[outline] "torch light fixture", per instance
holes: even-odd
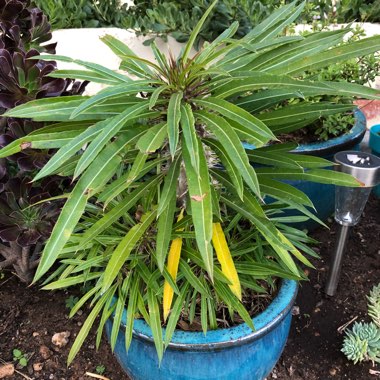
[[[325,291],[327,295],[334,296],[338,285],[343,255],[348,238],[350,228],[358,223],[366,204],[372,188],[380,183],[380,158],[372,154],[368,153],[353,151],[344,151],[336,154],[333,158],[337,164],[335,169],[342,172],[350,174],[360,182],[361,187],[349,187],[337,186],[335,194],[335,220],[340,225],[334,253],[333,253],[326,287]]]

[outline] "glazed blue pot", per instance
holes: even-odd
[[[371,127],[370,132],[369,145],[371,149],[373,154],[380,157],[380,124]],[[380,185],[378,185],[373,189],[373,193],[378,197],[380,197]]]
[[[316,156],[332,161],[335,154],[341,151],[350,150],[359,150],[359,145],[365,135],[366,129],[366,120],[364,115],[361,111],[357,109],[355,115],[356,122],[350,132],[344,135],[324,141],[310,144],[300,144],[292,153]],[[317,211],[311,210],[320,220],[325,221],[334,213],[335,207],[335,186],[306,181],[295,180],[286,182],[304,192],[311,200]],[[307,229],[311,231],[320,225],[310,218],[307,222],[299,223],[294,226]]]
[[[234,380],[262,380],[269,374],[278,360],[286,343],[291,321],[291,311],[297,292],[297,282],[290,280],[284,280],[278,294],[266,310],[253,319],[256,330],[254,332],[245,324],[226,329],[209,330],[205,336],[202,332],[195,332],[175,331],[171,343],[165,352],[161,365],[159,365],[151,331],[148,325],[142,320],[135,320],[134,325],[134,330],[132,342],[128,354],[125,349],[124,328],[126,320],[125,310],[115,349],[115,354],[122,367],[133,380]],[[112,330],[112,320],[107,320],[106,331],[109,338]]]

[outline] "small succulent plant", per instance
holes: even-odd
[[[368,347],[368,343],[366,340],[362,340],[356,335],[349,331],[346,335],[344,341],[343,346],[341,351],[345,354],[348,359],[352,361],[356,364],[365,360],[366,360]]]
[[[48,199],[62,191],[63,179],[59,177],[51,178],[43,182],[38,186],[31,183],[31,178],[27,177],[19,178],[15,177],[2,182],[0,196],[0,239],[5,245],[0,245],[1,252],[6,259],[0,262],[0,269],[13,265],[19,277],[25,282],[31,282],[33,274],[33,269],[37,266],[40,252],[42,245],[50,235],[51,231],[60,212],[61,203],[56,201],[54,202],[50,201],[40,202]],[[3,179],[8,179],[5,175]]]
[[[378,286],[374,286],[370,292],[369,296],[367,296],[368,302],[368,314],[372,319],[375,324],[380,328],[380,284],[376,285]]]
[[[367,296],[368,302],[368,313],[371,318],[373,318],[373,322],[368,323],[356,322],[353,326],[352,330],[347,331],[343,344],[342,351],[348,359],[353,361],[355,364],[364,361],[370,361],[380,363],[380,326],[376,323],[379,321],[380,311],[379,304],[380,306],[380,284],[372,288],[369,296]]]

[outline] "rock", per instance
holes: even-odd
[[[41,356],[44,360],[46,360],[51,357],[51,352],[49,348],[47,346],[43,345],[41,346],[40,347],[39,352]]]
[[[3,379],[7,377],[13,376],[15,369],[13,364],[5,364],[0,366],[0,379]]]
[[[331,368],[329,371],[329,372],[331,376],[335,376],[337,374],[337,370],[335,368]]]
[[[36,372],[38,372],[42,370],[43,366],[43,364],[41,363],[34,363],[33,366],[33,370]]]
[[[44,364],[45,369],[52,372],[59,368],[59,363],[57,361],[50,359],[48,359]]]
[[[299,306],[293,306],[292,311],[292,315],[295,316],[299,315],[300,314],[300,310]]]
[[[63,332],[57,333],[53,335],[52,339],[52,343],[56,346],[60,348],[65,346],[68,344],[69,338],[71,333],[69,331],[65,331]]]
[[[38,337],[39,335],[39,333],[37,332],[33,332],[32,336],[33,334],[33,337]]]

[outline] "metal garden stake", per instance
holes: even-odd
[[[372,188],[380,183],[380,158],[369,153],[353,151],[345,151],[335,154],[334,159],[337,164],[336,169],[342,172],[350,174],[358,180],[362,185],[361,187],[345,187],[337,186],[335,194],[335,219],[340,225],[335,250],[333,254],[329,272],[328,279],[325,291],[327,295],[331,296],[335,295],[339,279],[343,255],[348,238],[349,232],[349,228],[357,224],[364,209]]]

